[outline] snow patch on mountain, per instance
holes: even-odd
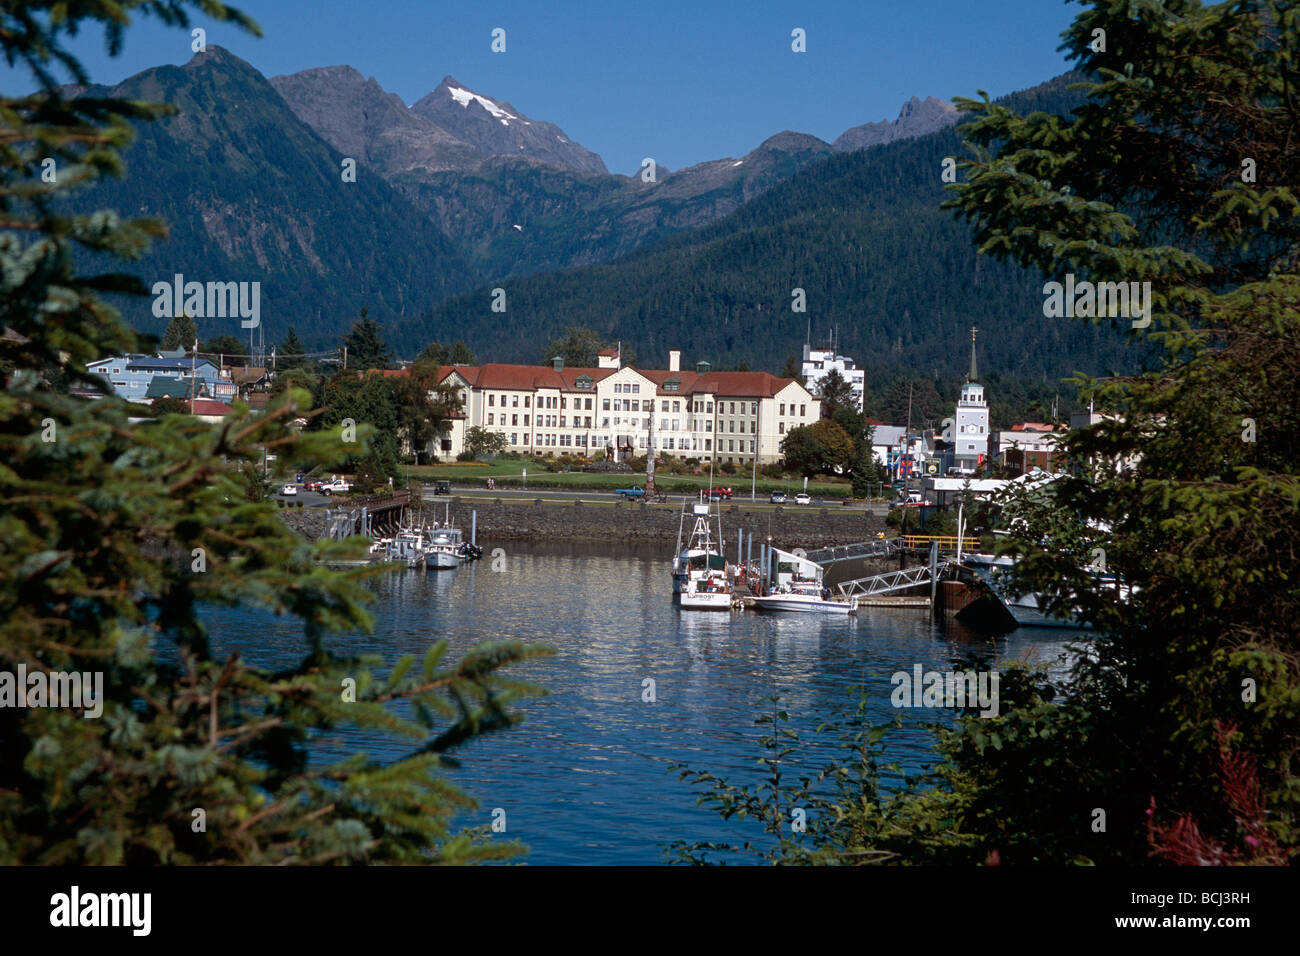
[[[452,98],[464,108],[467,108],[471,101],[476,102],[494,117],[500,120],[503,125],[509,126],[508,119],[519,119],[515,115],[503,109],[490,99],[462,88],[450,87],[449,92]]]

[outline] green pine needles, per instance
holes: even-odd
[[[186,28],[188,7],[258,33],[246,16],[213,0],[9,3],[0,15],[0,38],[9,62],[28,66],[43,91],[0,100],[0,318],[6,330],[0,353],[0,696],[6,674],[81,675],[103,689],[94,706],[36,706],[37,698],[0,707],[0,864],[458,863],[510,857],[522,849],[479,828],[458,831],[455,817],[476,804],[441,775],[450,751],[478,735],[511,727],[520,720],[515,703],[542,690],[505,672],[549,650],[507,641],[482,644],[458,661],[447,660],[445,642],[435,642],[421,662],[405,657],[380,678],[381,660],[342,655],[325,647],[330,633],[372,627],[366,578],[377,569],[329,570],[327,562],[361,553],[365,540],[308,543],[287,527],[270,504],[250,500],[245,476],[260,473],[265,453],[328,467],[373,440],[375,430],[363,425],[347,450],[338,428],[301,433],[292,422],[312,415],[310,393],[290,387],[257,414],[241,404],[217,427],[180,415],[133,421],[131,408],[109,394],[93,402],[69,393],[69,386],[105,388],[85,371],[88,361],[137,348],[134,335],[100,293],[146,291],[135,277],[116,273],[80,276],[73,262],[135,257],[165,230],[159,221],[59,214],[61,198],[105,174],[119,175],[132,121],[161,116],[165,107],[108,100],[60,98],[55,72],[86,80],[62,42],[80,28],[102,24],[112,51],[133,14]],[[280,671],[213,652],[200,610],[210,605],[236,605],[300,619],[305,637],[300,664]],[[312,756],[322,735],[345,729],[376,731],[411,741],[407,756],[384,763],[360,753],[329,763]]]

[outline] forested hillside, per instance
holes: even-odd
[[[1121,327],[1091,327],[1043,317],[1042,278],[975,254],[969,228],[939,206],[948,197],[941,179],[944,158],[966,156],[958,131],[951,128],[920,138],[826,159],[809,166],[715,224],[643,248],[615,263],[539,275],[505,283],[507,314],[492,313],[489,289],[455,299],[389,331],[399,350],[410,351],[430,340],[464,337],[477,352],[498,361],[535,360],[533,343],[573,325],[591,327],[607,338],[629,341],[645,364],[660,364],[668,348],[683,347],[686,360],[777,369],[802,345],[810,321],[815,344],[836,326],[842,352],[855,356],[880,384],[906,373],[953,381],[969,366],[969,327],[980,327],[981,371],[987,376],[1009,376],[1049,397],[1060,379],[1077,369],[1092,372],[1134,366],[1139,359]],[[1005,99],[1015,110],[1065,112],[1078,102],[1066,76]],[[807,313],[792,311],[794,289],[805,290]],[[533,335],[504,337],[501,331],[527,325]]]

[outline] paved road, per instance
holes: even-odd
[[[489,490],[477,485],[473,486],[452,485],[452,495],[470,500],[519,499],[530,501],[536,499],[567,501],[579,500],[598,502],[615,502],[620,498],[611,491],[599,489],[536,489],[502,488]],[[828,499],[821,503],[815,498],[812,505],[799,505],[790,500],[784,505],[773,505],[765,494],[754,500],[738,494],[731,499],[720,502],[724,507],[732,504],[754,510],[771,510],[777,508],[796,510],[806,509],[811,510],[823,507],[848,511],[855,510],[884,515],[888,506],[881,502],[867,504],[856,502],[844,506],[838,499]],[[677,508],[683,500],[694,500],[680,494],[669,494],[669,503]],[[424,501],[434,500],[433,484],[425,484],[423,492]]]

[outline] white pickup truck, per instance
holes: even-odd
[[[344,479],[337,477],[322,483],[319,490],[321,494],[328,495],[335,493],[346,493],[350,491],[352,486]]]

